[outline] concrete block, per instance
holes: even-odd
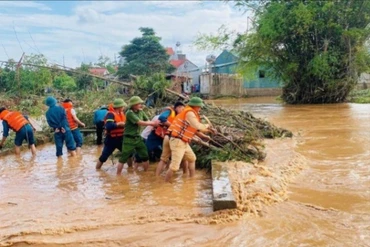
[[[212,162],[212,176],[213,198],[213,209],[214,211],[226,209],[233,209],[237,207],[237,204],[234,195],[232,191],[231,185],[228,173],[227,165],[217,162]]]

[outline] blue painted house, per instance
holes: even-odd
[[[212,67],[212,73],[219,74],[236,74],[237,65],[239,60],[238,56],[226,50],[224,50],[216,59]],[[244,88],[248,88],[252,89],[256,88],[282,88],[279,82],[271,79],[267,77],[265,71],[260,68],[256,73],[256,79],[252,80],[244,80]]]

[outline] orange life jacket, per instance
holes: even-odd
[[[186,120],[186,114],[189,112],[194,112],[198,120],[199,121],[200,121],[200,117],[198,113],[192,108],[188,105],[181,113],[177,115],[168,129],[168,131],[171,137],[179,138],[185,142],[189,143],[195,134],[198,130],[195,128],[191,127],[189,123]]]
[[[108,113],[112,113],[114,116],[114,121],[115,123],[122,122],[126,122],[126,117],[123,111],[118,114],[114,111],[114,108],[110,104],[108,111],[108,112],[104,120],[104,124],[106,124],[107,120],[107,117]],[[105,131],[105,134],[110,136],[113,137],[119,137],[123,136],[124,130],[124,128],[117,128],[110,131]]]
[[[155,130],[155,134],[161,137],[161,138],[165,138],[164,137],[167,132],[168,127],[163,125],[158,125]],[[168,110],[170,110],[171,111],[169,117],[168,115],[167,121],[170,123],[172,123],[176,116],[176,114],[175,110],[171,107],[167,107],[163,109],[162,113]]]
[[[66,111],[67,121],[71,130],[77,129],[78,128],[78,124],[74,119],[72,113],[73,106],[72,102],[65,102],[61,104]]]
[[[12,112],[7,110],[3,110],[0,115],[0,120],[1,118],[4,122],[5,120],[9,126],[13,131],[17,132],[24,126],[29,123],[27,119],[19,112]]]

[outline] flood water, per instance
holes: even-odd
[[[370,105],[350,104],[287,106],[277,102],[272,98],[254,98],[249,99],[213,101],[228,108],[250,111],[256,116],[268,120],[276,125],[293,131],[295,137],[291,140],[266,141],[267,157],[265,162],[270,174],[264,180],[257,178],[256,186],[263,190],[264,182],[278,183],[285,188],[281,196],[284,200],[261,206],[257,215],[234,210],[212,213],[211,183],[210,176],[206,171],[198,171],[194,179],[183,178],[179,172],[171,185],[153,177],[155,167],[151,166],[149,172],[125,170],[121,177],[115,177],[115,161],[108,160],[99,173],[93,168],[101,150],[96,147],[85,147],[81,158],[70,158],[66,156],[60,161],[56,161],[54,145],[38,147],[39,153],[34,159],[26,151],[18,158],[12,155],[0,158],[0,246],[107,246],[370,246]],[[280,166],[294,154],[304,165],[299,173],[288,172],[293,165]],[[230,164],[230,169],[239,172],[244,168],[237,164]],[[290,174],[290,179],[280,179],[284,174]],[[248,190],[238,196],[247,198]],[[247,179],[236,175],[234,179]],[[238,182],[247,184],[246,180]]]

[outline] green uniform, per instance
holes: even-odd
[[[129,109],[126,113],[126,121],[123,141],[122,154],[119,160],[122,163],[126,163],[127,161],[132,155],[134,150],[142,162],[148,161],[149,159],[148,152],[145,144],[143,139],[140,134],[141,134],[141,127],[136,122],[143,121],[147,121],[149,120],[145,113],[142,110],[135,112]]]

